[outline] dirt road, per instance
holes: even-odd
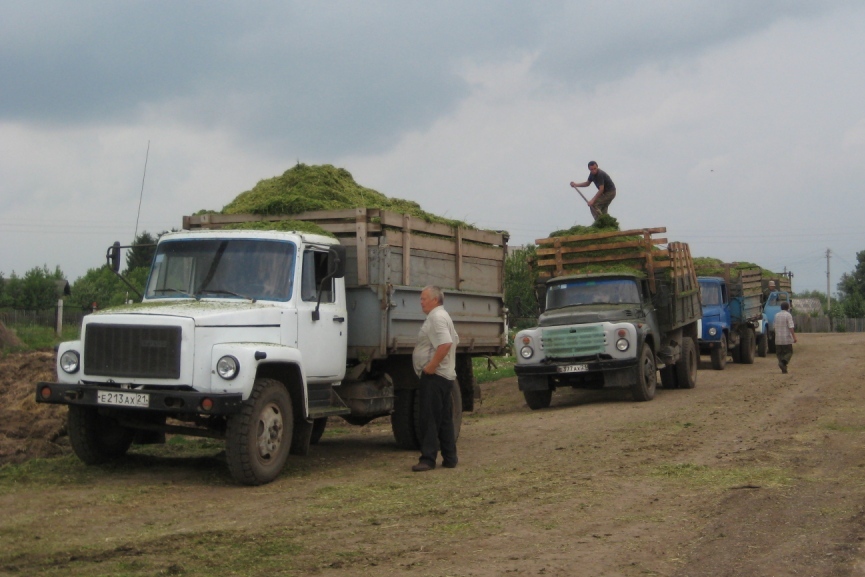
[[[695,390],[660,391],[654,402],[632,403],[627,396],[572,391],[556,392],[550,410],[529,411],[511,378],[486,385],[480,409],[464,419],[458,468],[411,474],[416,455],[394,449],[386,419],[360,429],[334,422],[308,458],[294,458],[277,482],[258,488],[233,486],[218,445],[211,441],[176,443],[160,448],[136,448],[123,463],[88,469],[69,456],[6,465],[0,472],[0,575],[319,575],[333,577],[361,575],[474,576],[525,575],[662,576],[865,576],[865,334],[801,335],[789,374],[783,376],[772,358],[758,358],[752,366],[728,364],[726,371],[700,370]]]

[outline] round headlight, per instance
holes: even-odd
[[[522,358],[527,359],[531,358],[533,355],[533,350],[531,347],[525,346],[520,349],[520,354]]]
[[[629,342],[627,339],[621,338],[616,341],[616,348],[620,351],[624,352],[625,351],[629,348]]]
[[[216,370],[220,377],[226,380],[230,380],[235,378],[239,371],[239,362],[235,357],[228,355],[219,358],[216,366]]]
[[[80,364],[80,355],[75,351],[71,350],[67,350],[60,356],[59,365],[64,372],[71,374],[75,373],[79,370]]]
[[[716,327],[712,327],[708,330],[708,334],[711,336],[715,336],[717,333],[717,329]]]

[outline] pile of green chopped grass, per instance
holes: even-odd
[[[250,190],[240,194],[222,209],[221,214],[291,215],[314,211],[359,208],[381,209],[407,215],[432,223],[439,223],[455,227],[476,228],[461,221],[445,218],[423,211],[417,202],[396,198],[390,198],[375,190],[359,185],[347,170],[329,165],[307,165],[299,163],[279,176],[260,181]],[[265,228],[274,229],[269,222]]]
[[[719,276],[725,273],[724,261],[711,257],[695,257],[693,261],[698,276]],[[731,273],[734,278],[738,275],[738,271],[749,269],[760,269],[763,277],[774,277],[779,275],[754,263],[743,261],[731,262]]]
[[[270,222],[262,221],[231,224],[224,226],[224,229],[249,230],[271,230],[291,232],[298,232],[323,235],[329,237],[336,238],[334,234],[324,229],[318,225],[309,221],[287,220],[280,220]]]

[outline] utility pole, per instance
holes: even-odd
[[[830,283],[830,265],[831,251],[828,247],[826,251],[827,267],[827,273],[826,271],[827,279],[827,309],[831,308]]]

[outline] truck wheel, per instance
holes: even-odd
[[[121,426],[115,419],[99,414],[95,407],[69,406],[69,407],[67,425],[70,443],[75,453],[81,461],[88,465],[95,465],[111,461],[119,458],[126,454],[136,433],[131,429]]]
[[[752,328],[746,328],[741,338],[739,348],[740,346],[740,356],[742,364],[753,364],[755,359],[756,351],[756,342],[755,333]]]
[[[712,348],[710,352],[711,358],[711,365],[714,370],[724,370],[727,362],[728,350],[726,340],[726,336],[722,335],[719,345],[720,346]]]
[[[682,344],[682,356],[675,365],[678,388],[689,389],[694,388],[696,383],[698,356],[695,344],[691,337],[684,337]]]
[[[550,406],[552,394],[552,389],[547,389],[545,390],[529,390],[523,391],[526,402],[531,410],[535,410],[547,408]]]
[[[317,444],[322,437],[327,425],[327,417],[320,418],[313,419],[312,434],[311,432],[310,444]]]
[[[768,349],[767,336],[764,334],[762,334],[757,337],[757,355],[762,358],[767,357],[767,347]]]
[[[644,342],[642,347],[639,362],[637,369],[637,380],[632,389],[634,400],[640,402],[649,401],[654,398],[657,386],[657,371],[653,353],[650,346]]]
[[[243,405],[239,413],[231,416],[228,421],[226,435],[226,458],[230,472],[236,481],[249,485],[258,485],[270,482],[280,474],[286,462],[291,445],[293,430],[293,415],[290,395],[281,382],[271,379],[262,378],[256,380],[250,397]]]
[[[416,391],[413,389],[397,389],[395,392],[394,411],[391,415],[391,421],[392,431],[397,445],[400,449],[409,450],[415,450],[419,448],[419,444],[416,436],[415,425],[415,401]]]
[[[473,365],[471,355],[457,355],[456,362],[456,366],[457,380],[460,385],[462,400],[462,408],[464,412],[472,412],[474,407],[476,380],[473,374]]]
[[[776,352],[776,348],[774,338],[767,336],[768,349],[768,353],[773,354],[777,353]]]
[[[674,389],[678,388],[676,369],[675,365],[665,365],[660,371],[661,379],[661,383],[664,389]]]

